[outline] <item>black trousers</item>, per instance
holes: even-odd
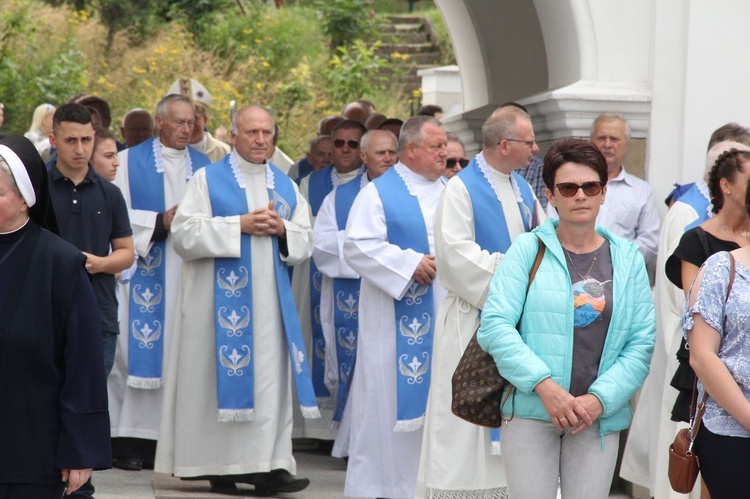
[[[10,484],[0,484],[0,499],[61,499],[63,495],[64,489],[64,485],[56,486],[29,484],[19,484],[14,483]]]
[[[747,469],[750,462],[750,438],[731,437],[714,434],[702,426],[699,431],[694,445],[700,464],[701,473],[712,499],[727,499],[750,498],[750,474]]]

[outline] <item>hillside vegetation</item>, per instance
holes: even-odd
[[[107,99],[112,108],[114,130],[118,131],[121,118],[130,108],[141,107],[152,110],[169,86],[180,76],[189,75],[208,87],[213,99],[210,129],[229,124],[229,106],[232,99],[240,106],[257,102],[272,109],[281,129],[279,146],[295,158],[302,154],[322,115],[338,113],[346,102],[366,96],[387,116],[408,117],[410,96],[391,85],[388,70],[402,56],[396,53],[389,56],[377,56],[379,16],[365,0],[336,0],[301,2],[277,10],[262,3],[244,3],[245,15],[235,2],[223,2],[220,9],[193,17],[170,11],[169,16],[150,15],[148,23],[107,18],[106,24],[97,10],[74,10],[70,3],[54,6],[40,0],[5,0],[0,11],[0,102],[5,103],[4,133],[23,133],[28,128],[34,108],[40,103],[62,104],[78,92],[92,93]]]

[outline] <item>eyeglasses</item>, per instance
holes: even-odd
[[[530,148],[532,148],[535,143],[535,139],[534,139],[527,141],[517,139],[508,138],[504,139],[501,140],[506,140],[506,141],[523,143],[524,144]]]
[[[358,149],[359,147],[359,141],[351,139],[347,141],[348,140],[340,139],[336,139],[333,141],[333,145],[337,148],[342,148],[346,143],[352,149]]]
[[[448,158],[446,161],[446,165],[448,169],[450,169],[454,168],[457,163],[459,164],[461,168],[465,168],[468,164],[469,162],[470,161],[464,158]]]
[[[599,181],[593,181],[591,182],[586,182],[582,185],[570,182],[555,184],[554,187],[557,187],[560,193],[564,197],[574,197],[581,188],[586,196],[594,196],[600,194],[604,188],[604,184]]]

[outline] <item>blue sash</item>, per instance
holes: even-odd
[[[310,271],[309,275],[311,326],[312,332],[312,376],[316,397],[323,399],[330,398],[330,393],[324,382],[325,374],[325,341],[323,333],[320,312],[320,307],[322,280],[322,275],[317,268],[313,259],[310,259]],[[334,167],[331,165],[310,174],[308,189],[309,202],[313,216],[316,217],[325,197],[333,190],[333,183],[331,177]]]
[[[334,316],[334,326],[336,350],[336,355],[338,362],[338,388],[334,413],[332,420],[336,422],[340,422],[349,392],[349,383],[355,365],[358,330],[358,312],[360,279],[336,278],[333,281],[333,295],[335,299]],[[335,191],[335,206],[337,227],[339,231],[345,230],[349,213],[356,197],[360,191],[362,176],[368,174],[364,170],[359,176],[347,183],[339,186]]]
[[[308,160],[307,157],[303,157],[298,164],[298,174],[297,179],[294,181],[299,185],[302,179],[308,175],[312,173],[312,166]]]
[[[417,431],[423,425],[431,376],[430,367],[434,330],[434,302],[432,285],[425,287],[414,281],[401,300],[394,300],[396,341],[397,389],[397,423],[394,431]],[[397,172],[396,167],[392,167],[373,182],[378,190],[384,209],[389,242],[404,250],[409,249],[425,254],[430,254],[430,248],[423,216],[417,197],[410,194],[406,185]]]
[[[491,253],[498,252],[505,253],[512,242],[508,232],[503,208],[494,191],[478,165],[476,157],[471,160],[470,164],[458,174],[469,192],[473,210],[475,233],[475,238],[478,245]],[[538,224],[538,215],[536,203],[529,184],[517,172],[512,172],[511,176],[520,190],[522,201],[518,203],[525,230],[529,231]]]
[[[129,323],[130,328],[127,385],[135,388],[150,389],[159,389],[162,372],[163,348],[163,338],[166,310],[164,297],[166,282],[166,240],[154,242],[146,257],[138,256],[137,269],[130,282]],[[130,149],[128,155],[128,168],[131,208],[135,210],[142,210],[162,213],[166,211],[164,192],[164,175],[156,170],[153,143],[158,138],[152,138]],[[188,147],[194,171],[210,162],[206,156]]]
[[[253,420],[254,412],[254,362],[255,354],[253,340],[254,327],[253,323],[251,235],[243,233],[241,237],[241,258],[216,258],[214,264],[214,315],[216,343],[218,415],[219,422],[243,421]],[[304,417],[320,417],[311,383],[300,326],[292,296],[286,264],[280,259],[277,237],[272,236],[276,285],[285,333],[301,410]],[[211,203],[212,216],[229,217],[249,212],[245,189],[240,186],[231,165],[231,154],[206,168],[206,177]],[[268,196],[275,202],[275,208],[281,218],[290,220],[296,205],[296,194],[291,180],[281,170],[269,164],[274,180],[273,190],[269,188]]]
[[[697,212],[698,218],[685,226],[684,231],[687,231],[701,224],[709,218],[708,212],[708,208],[710,204],[710,200],[706,199],[695,183],[686,193],[679,197],[677,201],[685,203],[692,207]]]
[[[324,199],[334,188],[331,176],[334,168],[333,164],[328,166],[310,174],[308,189],[309,202],[313,216],[316,217]]]
[[[488,181],[479,167],[475,156],[467,167],[458,174],[466,187],[473,208],[475,241],[481,249],[493,253],[497,252],[506,253],[511,244],[504,212],[502,205]],[[528,182],[515,172],[511,173],[521,193],[522,202],[518,203],[524,226],[527,232],[539,225],[537,207]],[[492,455],[500,455],[500,428],[492,428],[490,432]]]

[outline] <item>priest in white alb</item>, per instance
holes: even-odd
[[[260,107],[252,106],[241,109],[234,118],[232,129],[234,153],[196,173],[175,216],[173,231],[176,249],[184,261],[175,332],[171,350],[155,470],[187,479],[210,481],[213,492],[236,493],[236,483],[254,484],[256,494],[265,495],[303,490],[310,480],[295,477],[296,463],[292,455],[292,404],[298,402],[304,417],[319,417],[298,319],[291,292],[288,267],[311,256],[312,244],[307,202],[299,194],[295,183],[279,170],[266,162],[267,149],[275,130],[272,116]],[[292,379],[295,383],[298,401],[292,401]]]
[[[416,498],[450,497],[457,499],[490,499],[507,498],[505,472],[500,453],[499,431],[480,427],[461,420],[451,413],[451,379],[465,348],[476,330],[494,271],[515,237],[534,228],[544,217],[542,209],[529,184],[514,170],[528,165],[533,155],[538,151],[530,118],[526,112],[512,105],[507,105],[496,110],[482,126],[483,150],[459,173],[447,185],[435,217],[435,238],[437,269],[447,294],[439,308],[433,347],[433,369],[423,438]]]
[[[414,498],[426,405],[432,367],[432,345],[437,306],[446,294],[437,277],[434,253],[433,219],[438,202],[443,191],[447,152],[447,138],[441,123],[431,116],[416,116],[406,121],[402,127],[398,145],[399,162],[359,192],[349,215],[344,245],[344,255],[348,264],[361,276],[358,343],[355,370],[349,395],[352,417],[345,495],[355,497]]]
[[[298,438],[310,438],[328,442],[322,448],[328,452],[337,432],[330,424],[334,411],[334,402],[325,383],[325,342],[323,334],[320,306],[322,282],[322,275],[311,258],[294,267],[292,286],[311,367],[314,388],[323,417],[317,420],[304,419],[299,411],[295,411],[293,437]],[[333,163],[304,177],[300,183],[300,193],[309,203],[311,215],[311,224],[315,222],[319,210],[326,196],[338,186],[346,184],[360,175],[362,171],[362,161],[360,155],[360,141],[366,130],[361,123],[350,120],[343,120],[332,129],[333,147],[332,153]]]
[[[181,257],[174,252],[171,225],[177,206],[181,201],[188,181],[196,170],[211,162],[208,158],[188,145],[195,122],[194,107],[189,97],[169,94],[157,104],[155,120],[159,135],[119,153],[120,164],[114,182],[121,190],[126,201],[133,230],[135,249],[138,256],[138,267],[129,284],[121,284],[119,290],[120,331],[113,369],[108,379],[108,390],[112,437],[119,437],[115,451],[115,466],[131,470],[139,470],[153,462],[153,454],[158,436],[167,358],[174,325],[173,321],[180,278]]]
[[[359,276],[346,262],[343,255],[343,247],[347,219],[353,203],[362,188],[380,176],[397,162],[397,139],[390,131],[372,130],[363,135],[360,145],[360,158],[366,167],[357,178],[337,188],[324,199],[315,222],[313,230],[314,249],[313,258],[319,270],[323,276],[322,280],[320,313],[325,343],[325,383],[335,400],[332,422],[338,429],[332,451],[334,457],[348,457],[349,432],[351,421],[351,410],[347,403],[350,383],[355,363],[357,345],[359,292],[360,282]]]

